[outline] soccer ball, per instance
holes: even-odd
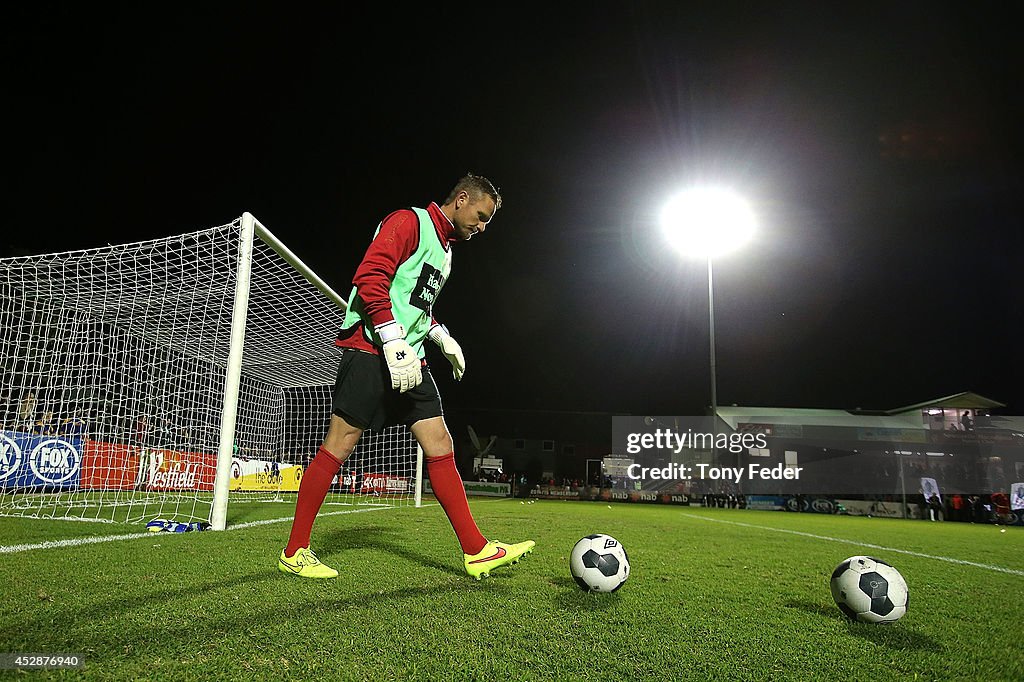
[[[840,563],[832,573],[830,584],[832,596],[839,609],[852,620],[869,623],[893,623],[902,617],[907,611],[909,596],[908,588],[905,580],[898,570],[886,562],[867,556],[853,556]]]
[[[570,571],[575,581],[585,592],[614,592],[622,586],[630,575],[630,565],[627,553],[621,544],[614,538],[605,534],[591,534],[579,540],[573,547],[569,561]]]

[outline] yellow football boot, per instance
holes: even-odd
[[[278,567],[281,572],[300,576],[305,578],[322,579],[334,578],[338,576],[338,571],[323,564],[317,557],[313,551],[307,548],[299,548],[292,557],[286,557],[285,550],[282,550],[279,560]]]
[[[464,554],[464,562],[467,573],[478,580],[488,576],[493,569],[506,565],[518,563],[523,556],[532,552],[535,546],[535,542],[530,540],[515,544],[508,544],[496,541],[488,542],[482,550],[476,555]]]

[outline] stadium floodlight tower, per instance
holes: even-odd
[[[692,187],[674,196],[665,205],[661,213],[661,224],[665,237],[674,248],[685,256],[706,259],[708,284],[712,423],[717,426],[717,396],[713,278],[713,260],[740,248],[752,238],[756,223],[753,213],[748,203],[740,196],[730,189],[716,187]]]

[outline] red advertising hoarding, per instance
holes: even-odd
[[[81,480],[81,489],[121,490],[187,490],[212,491],[216,472],[216,455],[132,446],[126,444],[87,440],[84,447]]]

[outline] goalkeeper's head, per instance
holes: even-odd
[[[493,215],[501,206],[501,195],[490,180],[482,176],[467,173],[456,184],[447,197],[441,209],[454,225],[453,239],[461,241],[469,240],[476,234],[484,232]]]

